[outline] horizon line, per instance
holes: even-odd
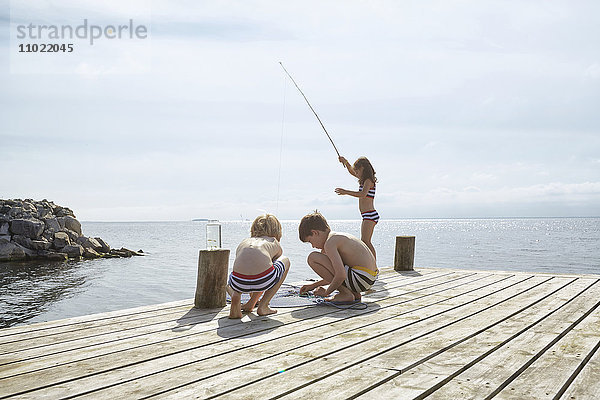
[[[483,220],[506,219],[598,219],[600,216],[496,216],[492,217],[415,217],[393,218],[381,218],[380,221],[392,222],[397,221],[424,220]],[[187,220],[123,220],[119,221],[115,220],[108,221],[92,220],[82,220],[79,222],[92,223],[157,223],[166,222],[170,223],[181,222],[188,222],[207,223],[209,220],[194,221],[192,218]],[[362,220],[359,218],[353,219],[328,219],[328,222],[358,222]],[[228,219],[224,220],[215,220],[219,222],[252,222],[252,220],[248,219],[243,220],[239,219]],[[301,219],[280,219],[279,222],[296,222]]]

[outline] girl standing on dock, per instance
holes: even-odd
[[[365,157],[359,157],[352,166],[344,157],[340,156],[339,160],[348,171],[352,175],[359,179],[359,191],[352,191],[336,187],[335,192],[339,195],[348,195],[359,198],[359,208],[362,217],[361,234],[361,239],[371,251],[376,259],[376,253],[371,241],[374,229],[379,219],[379,215],[374,207],[374,200],[377,180],[374,169],[369,160]]]

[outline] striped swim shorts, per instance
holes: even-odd
[[[346,279],[343,284],[347,287],[354,292],[364,292],[371,288],[378,276],[378,271],[373,271],[364,267],[356,266],[350,267],[345,265],[346,275]]]
[[[376,223],[377,223],[380,217],[376,210],[372,210],[370,211],[369,211],[361,213],[362,219],[365,220],[370,220],[375,222]]]
[[[262,292],[271,288],[277,284],[285,272],[285,264],[279,260],[274,262],[272,266],[262,273],[255,275],[245,275],[234,271],[229,275],[228,285],[234,290],[240,293]]]

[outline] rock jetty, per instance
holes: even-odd
[[[123,248],[119,249],[113,249],[102,239],[98,237],[87,237],[83,235],[80,222],[76,218],[72,210],[55,204],[51,201],[44,200],[40,201],[15,199],[11,200],[0,200],[0,262],[13,261],[45,260],[50,261],[64,261],[68,259],[82,259],[127,257],[143,255],[143,250],[137,252]]]

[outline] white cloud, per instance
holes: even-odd
[[[594,63],[587,68],[585,72],[585,76],[593,80],[599,80],[600,78],[600,64],[596,63]]]
[[[486,182],[498,180],[496,176],[492,174],[486,173],[477,172],[472,174],[471,178],[473,181]]]

